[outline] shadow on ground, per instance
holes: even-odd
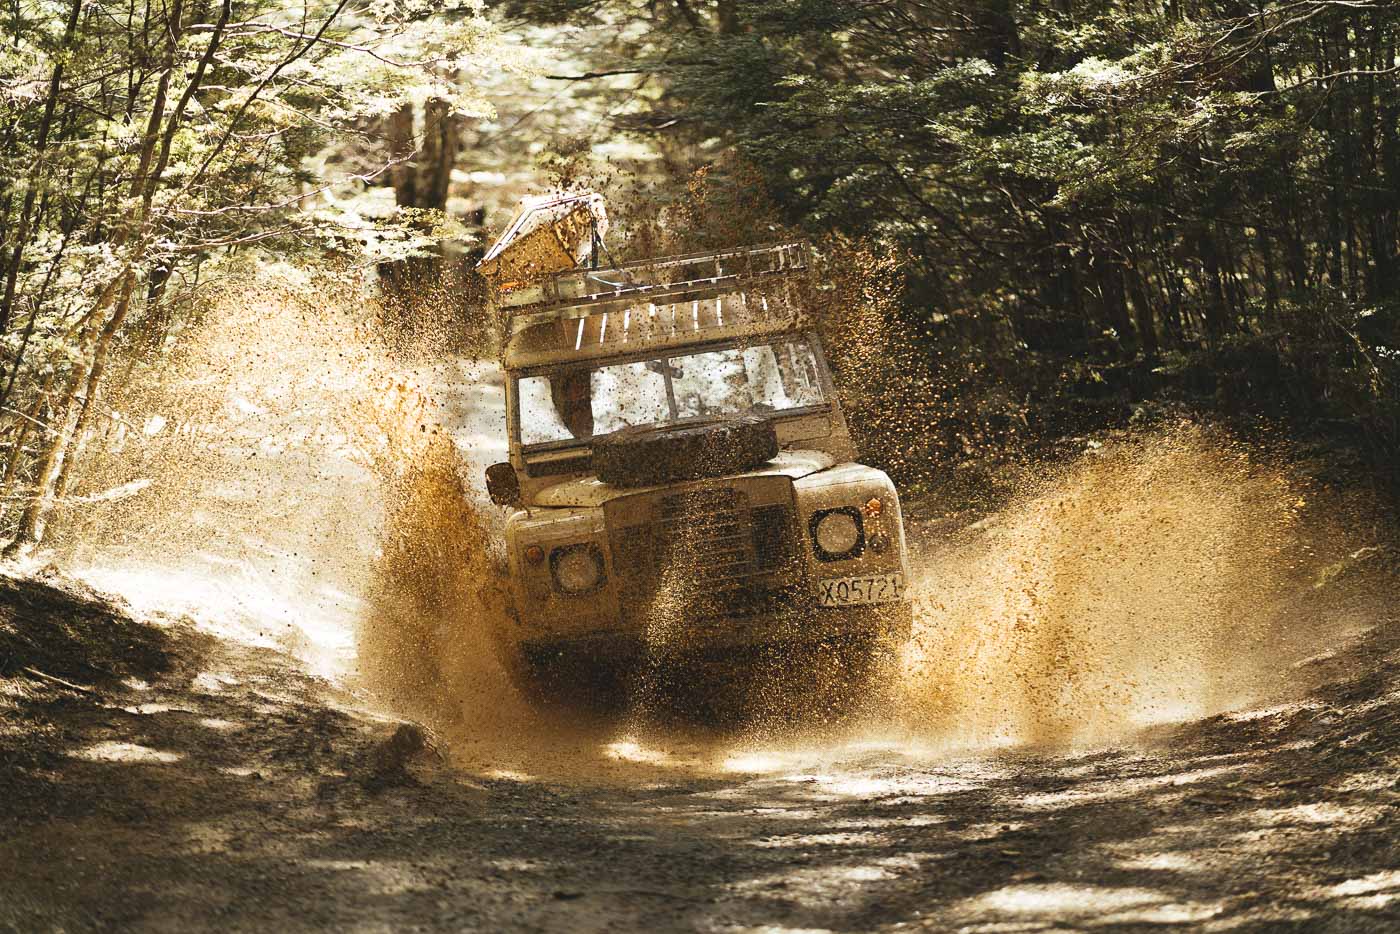
[[[39,583],[5,580],[0,600],[0,930],[271,930],[392,929],[775,931],[1161,929],[1355,931],[1400,926],[1400,843],[1394,830],[1400,782],[1400,627],[1386,625],[1316,665],[1327,685],[1298,702],[1162,731],[1136,749],[1074,754],[919,759],[887,751],[818,771],[573,786],[464,776],[444,768],[415,731],[365,713],[334,687],[303,674],[283,654],[217,641],[179,624],[162,629],[134,623],[96,597]]]

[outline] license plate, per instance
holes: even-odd
[[[903,595],[905,583],[903,573],[888,574],[820,580],[818,592],[818,603],[822,606],[845,606],[898,601]]]

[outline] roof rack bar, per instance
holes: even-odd
[[[797,241],[746,248],[695,253],[631,262],[601,269],[572,269],[556,273],[542,279],[536,287],[508,292],[500,297],[500,309],[508,317],[635,296],[735,281],[758,276],[786,275],[807,270],[805,242]],[[661,274],[669,268],[713,264],[714,275],[670,280]],[[745,259],[725,270],[726,260]]]

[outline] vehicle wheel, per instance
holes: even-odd
[[[652,663],[641,669],[639,699],[650,715],[722,729],[748,725],[805,727],[843,722],[867,710],[885,696],[893,673],[896,646],[888,638],[871,633],[802,644],[786,644],[745,647],[699,656],[679,656]]]
[[[775,429],[770,420],[757,416],[745,416],[726,420],[672,427],[633,426],[596,439],[591,446],[593,468],[603,482],[619,487],[638,487],[739,473],[762,465],[777,456],[778,447]]]
[[[507,667],[512,684],[532,707],[548,713],[608,717],[618,715],[626,708],[630,695],[631,663],[570,647],[517,649],[510,652]]]

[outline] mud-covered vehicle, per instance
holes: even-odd
[[[887,474],[857,462],[819,336],[803,322],[812,283],[809,247],[801,241],[657,258],[599,268],[584,261],[598,250],[598,203],[579,198],[532,204],[487,255],[482,267],[494,287],[506,384],[510,461],[487,468],[487,486],[493,502],[512,508],[504,529],[516,631],[508,634],[520,676],[537,696],[548,695],[550,674],[560,667],[616,673],[647,659],[710,660],[761,648],[782,653],[813,645],[836,645],[858,653],[897,643],[909,632],[905,541],[898,495]]]

